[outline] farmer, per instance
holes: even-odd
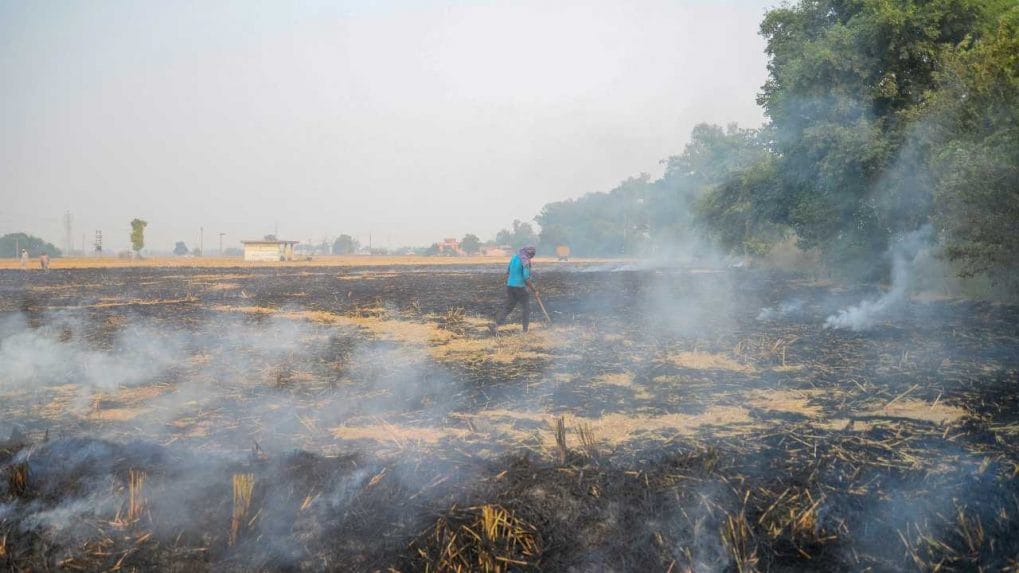
[[[21,269],[27,269],[29,258],[28,254],[27,249],[22,249],[21,254]]]
[[[527,246],[520,249],[516,255],[509,262],[506,275],[507,297],[503,308],[498,312],[494,323],[489,325],[489,330],[493,335],[497,333],[498,326],[504,323],[507,317],[517,304],[521,304],[523,332],[527,332],[529,325],[529,288],[537,294],[537,289],[531,281],[531,261],[537,252],[534,246]]]
[[[47,271],[49,267],[49,257],[48,253],[43,252],[40,257],[40,265],[43,271]]]

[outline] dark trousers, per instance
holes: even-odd
[[[496,324],[499,325],[503,324],[510,313],[518,303],[521,305],[523,330],[526,332],[529,326],[529,294],[526,287],[511,287],[507,286],[507,297],[503,307],[498,313],[496,317]]]

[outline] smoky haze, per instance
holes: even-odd
[[[223,2],[192,4],[145,2],[4,3],[0,9],[0,230],[26,231],[63,246],[62,213],[73,212],[75,244],[102,228],[110,249],[127,248],[130,219],[148,219],[147,249],[170,250],[179,239],[194,247],[204,225],[206,250],[217,247],[217,233],[226,232],[226,246],[269,233],[302,241],[345,233],[386,246],[420,244],[472,232],[486,239],[515,219],[530,220],[544,203],[610,188],[631,174],[660,171],[659,160],[681,151],[693,126],[701,121],[758,126],[764,116],[753,100],[768,71],[758,24],[769,1],[553,3],[273,3]]]

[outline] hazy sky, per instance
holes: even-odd
[[[425,244],[473,231],[485,240],[514,219],[530,220],[546,202],[607,190],[630,175],[661,172],[659,161],[682,150],[692,127],[701,121],[759,126],[763,114],[753,101],[766,76],[764,46],[756,28],[771,0],[639,2],[324,2],[0,1],[0,234],[24,229],[63,247],[62,214],[73,213],[75,242],[101,228],[111,249],[127,248],[130,219],[148,219],[147,248],[168,251],[178,239],[192,247],[204,225],[206,249],[212,252],[222,231],[227,245],[279,230],[279,236],[302,241],[348,233],[381,245]]]

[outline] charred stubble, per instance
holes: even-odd
[[[510,325],[498,339],[489,338],[484,324],[500,301],[498,274],[480,268],[431,269],[89,270],[32,275],[0,273],[3,349],[38,366],[48,358],[30,353],[40,344],[66,361],[89,359],[107,370],[83,378],[71,366],[2,371],[4,436],[15,426],[21,434],[0,445],[0,565],[15,570],[56,568],[386,570],[752,570],[756,569],[893,570],[1007,568],[1019,550],[1017,491],[1017,308],[960,301],[910,302],[865,333],[823,329],[825,316],[868,293],[838,291],[794,277],[754,272],[579,272],[571,267],[543,271],[538,280],[555,324],[520,337]],[[151,335],[167,359],[152,369],[135,370],[131,353],[146,352],[123,333]],[[797,310],[758,321],[763,308]]]

